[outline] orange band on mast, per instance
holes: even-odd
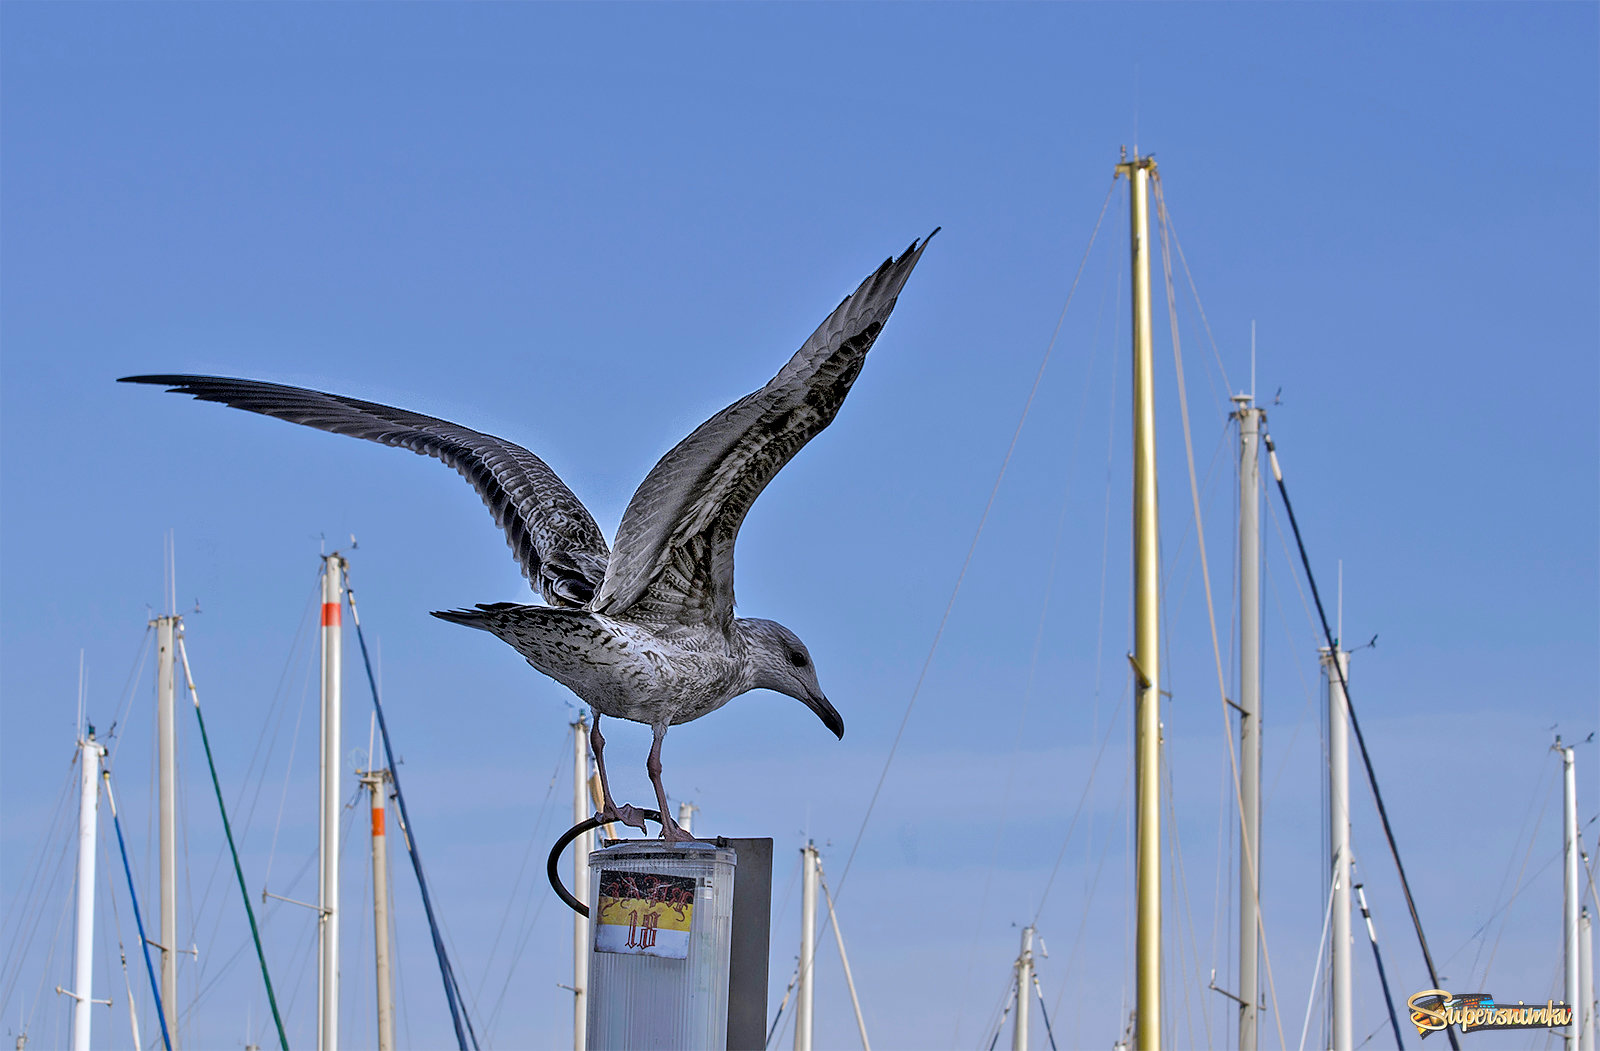
[[[322,626],[338,626],[342,624],[340,604],[324,602],[322,606],[321,622]]]
[[[373,808],[371,811],[371,834],[375,837],[385,835],[385,810],[380,808]]]

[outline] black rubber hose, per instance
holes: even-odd
[[[554,844],[547,858],[547,876],[551,886],[561,900],[571,909],[587,919],[591,915],[587,904],[579,901],[565,888],[558,873],[558,865],[565,848],[581,835],[606,823],[598,817],[591,817],[572,826]],[[656,811],[634,807],[634,812],[649,820],[662,824],[662,816]]]

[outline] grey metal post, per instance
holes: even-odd
[[[1351,983],[1351,900],[1350,821],[1348,801],[1348,707],[1342,684],[1348,681],[1348,653],[1340,649],[1330,654],[1325,648],[1321,652],[1328,679],[1330,850],[1333,883],[1330,930],[1330,981],[1331,1051],[1351,1051],[1353,1044]]]
[[[1565,1001],[1573,1012],[1565,1037],[1568,1051],[1577,1051],[1579,1045],[1580,1011],[1579,888],[1579,850],[1574,748],[1560,745],[1559,737],[1556,744],[1562,755],[1564,771],[1564,907],[1563,924],[1565,951],[1564,956]]]
[[[1256,1051],[1259,995],[1260,807],[1259,787],[1261,770],[1259,569],[1260,565],[1260,477],[1258,449],[1262,410],[1253,407],[1251,395],[1235,396],[1240,435],[1239,466],[1239,538],[1240,650],[1239,708],[1240,712],[1240,795],[1241,813],[1239,906],[1239,1046],[1242,1051]]]
[[[394,1051],[392,987],[388,922],[388,877],[386,857],[386,809],[383,784],[389,780],[388,770],[366,771],[359,781],[369,789],[370,803],[372,864],[373,868],[374,947],[377,1017],[377,1036],[379,1051]]]
[[[177,876],[175,810],[176,783],[175,694],[175,632],[178,621],[176,615],[156,618],[157,642],[157,704],[160,916],[159,923],[159,947],[161,955],[160,997],[174,1047],[179,1044],[176,969],[177,947],[176,925],[177,921],[176,888]]]
[[[320,747],[320,870],[319,874],[318,1051],[338,1051],[339,915],[339,821],[340,805],[342,646],[343,559],[337,554],[324,556],[321,617],[322,657],[322,701]]]
[[[734,886],[732,939],[729,960],[727,1051],[762,1051],[766,1046],[767,1013],[768,1007],[773,842],[771,838],[718,838],[717,845],[725,843],[734,850],[737,861]]]
[[[802,899],[801,920],[802,926],[793,1051],[812,1051],[814,1007],[813,990],[817,891],[818,853],[813,843],[809,842],[802,848]]]
[[[1031,988],[1033,967],[1032,946],[1035,928],[1030,924],[1022,930],[1020,952],[1014,967],[1017,996],[1012,1045],[1012,1051],[1027,1051],[1029,1044],[1029,995]]]

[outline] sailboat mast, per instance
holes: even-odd
[[[1574,747],[1562,746],[1558,737],[1557,748],[1561,753],[1564,771],[1564,904],[1563,918],[1564,944],[1564,982],[1566,1003],[1572,1010],[1572,1019],[1565,1035],[1566,1047],[1571,1051],[1578,1051],[1580,1027],[1580,998],[1579,891],[1579,850]]]
[[[95,739],[91,727],[80,744],[81,785],[78,833],[76,939],[72,1039],[73,1051],[89,1051],[91,1026],[95,875],[97,809],[100,763],[105,750]]]
[[[174,615],[157,617],[157,711],[159,866],[160,909],[159,946],[161,957],[160,993],[163,1011],[172,1029],[171,1034],[176,1047],[178,1038],[177,984],[176,980],[177,924],[176,885],[177,878],[176,823],[175,636],[179,619]]]
[[[818,853],[813,843],[808,841],[802,849],[802,897],[801,920],[802,926],[793,1051],[813,1051],[814,994],[813,990],[817,893],[820,862]]]
[[[1033,967],[1033,955],[1032,950],[1035,928],[1029,924],[1022,931],[1020,952],[1013,969],[1017,994],[1012,1046],[1013,1051],[1029,1051],[1029,994],[1031,990]]]
[[[1136,149],[1134,157],[1119,164],[1116,171],[1129,177],[1132,280],[1134,451],[1133,507],[1135,648],[1133,657],[1137,682],[1135,714],[1136,840],[1136,1006],[1135,1045],[1142,1051],[1158,1051],[1161,1039],[1161,881],[1159,787],[1160,710],[1158,537],[1152,343],[1149,274],[1148,199],[1149,180],[1157,168],[1152,157],[1139,158]]]
[[[575,1051],[585,1051],[587,1046],[588,976],[590,949],[590,919],[574,911],[573,944],[573,974],[572,989],[574,996],[573,1038]],[[581,823],[592,815],[589,786],[590,748],[589,727],[581,714],[573,724],[574,743],[573,815],[575,823]],[[594,832],[580,834],[575,844],[573,856],[573,892],[575,897],[587,905],[590,901],[589,855],[594,848]]]
[[[324,556],[321,623],[322,645],[322,721],[320,755],[320,819],[318,1045],[319,1051],[338,1051],[338,957],[339,843],[341,728],[342,639],[341,634],[344,560],[336,553]]]
[[[1260,713],[1261,666],[1260,661],[1259,571],[1260,565],[1260,495],[1259,432],[1263,411],[1253,406],[1253,395],[1235,396],[1239,426],[1239,518],[1240,670],[1238,707],[1240,711],[1240,795],[1241,811],[1239,907],[1239,1046],[1242,1051],[1256,1051],[1259,995],[1260,807],[1261,734]]]
[[[1328,687],[1330,856],[1332,860],[1332,891],[1330,937],[1330,971],[1331,1051],[1351,1051],[1353,1044],[1351,984],[1351,877],[1348,766],[1348,704],[1344,687],[1348,680],[1348,653],[1340,648],[1330,652],[1324,648],[1320,653],[1327,668]]]
[[[379,1051],[394,1051],[393,1012],[388,913],[389,886],[386,847],[386,808],[383,785],[390,779],[388,770],[368,770],[361,775],[360,783],[368,788],[370,800],[370,832],[373,875],[374,941],[377,1019],[377,1039]]]

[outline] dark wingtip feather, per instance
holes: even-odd
[[[482,612],[478,610],[456,609],[458,610],[432,611],[431,616],[453,623],[485,630],[489,630]]]
[[[118,378],[117,382],[124,383],[133,383],[157,385],[176,387],[181,386],[194,377],[175,375],[138,375]]]

